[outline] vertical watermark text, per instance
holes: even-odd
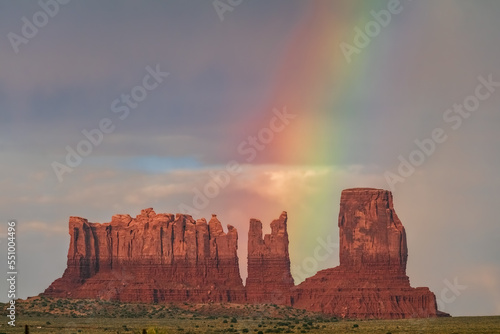
[[[15,326],[16,316],[16,308],[15,304],[16,294],[17,269],[16,262],[16,220],[10,220],[7,224],[7,278],[8,286],[7,297],[9,301],[7,309],[7,317],[11,320],[7,323],[11,326]]]

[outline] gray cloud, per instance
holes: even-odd
[[[202,187],[209,180],[208,171],[218,169],[232,159],[243,159],[235,150],[240,142],[267,125],[273,96],[286,84],[293,84],[296,94],[309,98],[312,90],[321,89],[343,101],[334,107],[291,111],[301,120],[286,134],[291,138],[305,122],[310,121],[311,137],[329,149],[328,153],[316,147],[282,146],[274,142],[198,215],[206,217],[217,212],[223,224],[233,224],[239,229],[241,266],[243,275],[247,224],[251,215],[270,223],[283,210],[289,210],[292,263],[297,264],[312,253],[318,235],[337,235],[338,201],[342,188],[361,186],[388,188],[383,172],[398,169],[398,155],[407,156],[416,147],[413,140],[427,138],[435,127],[444,127],[448,139],[403,183],[398,184],[394,193],[396,209],[407,230],[410,254],[408,272],[414,286],[429,286],[439,296],[446,280],[457,279],[469,287],[444,310],[455,315],[499,314],[499,228],[496,211],[499,186],[499,90],[454,131],[443,120],[443,112],[474,92],[478,75],[500,78],[498,63],[500,52],[498,15],[500,7],[497,1],[466,2],[408,3],[403,11],[352,64],[336,63],[343,60],[336,42],[350,39],[353,27],[371,9],[345,10],[338,4],[324,16],[339,25],[338,30],[324,32],[333,38],[319,52],[330,52],[332,64],[325,65],[325,81],[308,82],[300,76],[315,64],[300,63],[286,73],[287,83],[276,78],[284,62],[298,55],[290,53],[322,36],[306,36],[302,45],[293,39],[312,6],[300,1],[245,1],[221,22],[209,1],[176,1],[70,2],[15,55],[6,37],[9,32],[19,33],[23,16],[29,17],[40,8],[37,2],[0,3],[0,190],[0,210],[3,222],[15,217],[19,222],[20,292],[22,297],[39,293],[64,271],[68,243],[67,220],[72,214],[103,223],[116,213],[138,214],[144,207],[154,207],[157,212],[177,212],[179,204],[193,201],[193,187]],[[50,164],[54,161],[64,162],[67,145],[74,147],[85,137],[80,131],[94,129],[105,116],[112,119],[117,128],[59,184]],[[110,109],[111,102],[141,83],[146,67],[158,64],[171,74],[122,122]],[[281,149],[305,157],[291,164],[280,160]],[[330,65],[341,68],[348,75],[330,78]],[[336,253],[317,269],[337,265]],[[373,9],[386,7],[386,1],[373,2]],[[299,48],[289,49],[295,41]],[[5,260],[3,246],[0,255]]]

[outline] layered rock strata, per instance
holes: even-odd
[[[90,223],[85,219],[77,217],[70,217],[69,227],[71,238],[66,269],[62,277],[51,284],[43,294],[54,297],[87,298],[98,298],[132,302],[173,302],[177,301],[210,302],[245,302],[245,292],[239,272],[237,249],[238,234],[234,226],[228,225],[228,233],[224,232],[221,224],[215,216],[207,223],[205,219],[195,221],[192,217],[187,215],[157,214],[151,208],[142,211],[136,218],[126,215],[115,215],[109,223],[102,224]]]
[[[248,276],[246,281],[247,301],[251,303],[270,303],[287,305],[291,305],[290,293],[290,289],[295,285],[290,270],[290,262],[288,248],[289,243],[287,229],[287,213],[283,212],[278,219],[271,222],[271,234],[267,234],[263,236],[261,220],[251,219],[250,223],[248,239]]]
[[[215,214],[207,224],[205,219],[195,220],[189,215],[156,214],[151,208],[144,210],[135,219],[128,215],[115,215],[109,223],[97,224],[78,217],[70,217],[69,230],[71,238],[66,269],[62,277],[53,282],[44,292],[45,296],[71,298],[88,298],[151,303],[190,302],[197,303],[220,302],[245,303],[269,303],[285,305],[346,318],[405,318],[447,316],[437,310],[435,295],[427,288],[412,288],[406,271],[408,253],[405,229],[394,210],[392,194],[385,190],[365,188],[343,190],[341,197],[338,223],[340,236],[340,266],[323,270],[295,287],[290,270],[286,211],[271,223],[271,233],[263,236],[262,223],[255,218],[250,221],[248,240],[248,277],[244,288],[239,271],[237,252],[238,233],[230,224],[226,234]]]
[[[341,195],[340,210],[338,223],[340,235],[340,266],[324,270],[307,279],[294,289],[293,302],[294,307],[336,315],[347,318],[397,318],[434,317],[442,314],[437,309],[435,295],[427,288],[412,288],[406,273],[407,258],[408,254],[405,230],[394,209],[392,194],[386,190],[362,188],[344,190]]]

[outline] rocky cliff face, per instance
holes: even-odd
[[[341,198],[339,219],[340,243],[340,266],[318,272],[315,276],[307,279],[294,289],[293,306],[304,309],[337,315],[348,318],[391,318],[434,317],[440,315],[437,310],[435,295],[426,288],[412,288],[406,273],[406,264],[408,255],[405,230],[394,210],[391,192],[385,190],[361,188],[343,190]]]
[[[287,217],[287,213],[283,212],[278,219],[271,222],[271,234],[266,234],[263,238],[262,224],[259,220],[251,218],[248,239],[248,276],[246,281],[247,301],[258,303],[269,303],[291,305],[290,290],[294,285],[293,279],[290,270],[290,264],[288,248]]]
[[[181,301],[210,302],[245,302],[245,292],[239,272],[237,249],[238,234],[235,228],[228,224],[228,232],[224,233],[222,226],[214,214],[208,225],[205,219],[196,221],[189,215],[156,214],[151,208],[142,211],[136,218],[125,215],[115,215],[109,223],[102,224],[90,223],[85,219],[71,216],[69,224],[71,240],[68,255],[67,268],[62,278],[57,280],[43,293],[47,296],[81,298],[100,298],[124,301],[144,302]]]
[[[446,315],[437,310],[435,295],[426,288],[412,288],[406,275],[407,247],[405,230],[394,210],[391,192],[385,190],[360,188],[343,190],[341,198],[339,219],[340,247],[340,266],[319,272],[295,287],[290,272],[286,211],[271,223],[271,233],[263,236],[262,223],[255,218],[250,221],[248,244],[248,277],[244,288],[239,273],[237,250],[238,235],[236,229],[229,224],[227,234],[214,214],[208,224],[205,219],[195,220],[189,215],[156,214],[152,209],[145,209],[135,218],[125,215],[115,215],[109,223],[97,224],[78,217],[70,217],[69,227],[71,239],[66,270],[63,277],[53,282],[43,294],[54,297],[111,299],[128,302],[196,302],[271,303],[291,306],[347,318],[394,318],[431,317]]]
[[[341,196],[339,220],[340,244],[340,266],[361,268],[370,267],[377,267],[405,271],[408,255],[405,229],[394,210],[392,195],[389,191],[374,189],[348,189],[343,191]]]

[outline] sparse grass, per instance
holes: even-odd
[[[144,329],[149,333],[159,334],[174,333],[188,334],[197,333],[313,333],[371,333],[375,334],[400,333],[440,333],[447,334],[458,333],[462,334],[475,333],[500,333],[500,317],[468,317],[425,319],[383,320],[340,320],[301,310],[274,305],[195,304],[169,305],[126,304],[108,301],[53,299],[38,297],[16,303],[18,316],[15,329],[2,322],[0,326],[0,333],[23,333],[25,324],[30,325],[30,333],[103,333],[142,334]],[[2,303],[1,308],[4,317],[6,305]]]

